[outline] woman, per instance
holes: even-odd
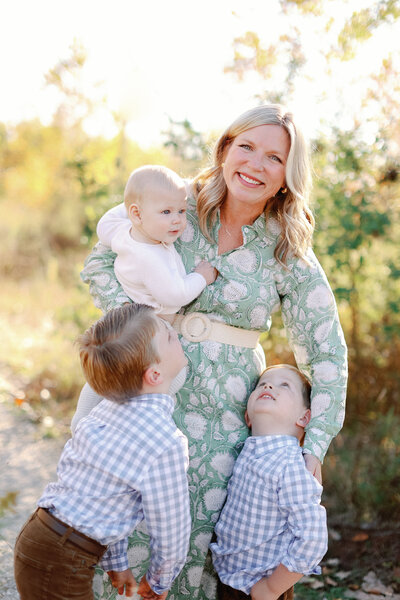
[[[187,229],[176,244],[188,273],[201,260],[207,260],[220,272],[217,280],[179,314],[174,325],[183,335],[181,341],[189,361],[189,373],[183,388],[178,393],[174,418],[179,428],[188,436],[190,460],[189,479],[193,525],[190,551],[187,564],[168,595],[169,600],[186,599],[213,599],[217,598],[216,581],[208,552],[208,545],[225,497],[226,486],[236,458],[248,433],[244,420],[246,400],[264,366],[263,352],[257,344],[257,336],[270,328],[271,314],[281,308],[287,335],[299,367],[312,382],[312,419],[307,429],[304,451],[307,468],[320,479],[320,466],[331,440],[341,428],[344,415],[346,376],[346,349],[333,296],[324,274],[310,248],[314,221],[308,205],[310,171],[306,144],[291,115],[278,105],[256,107],[244,113],[222,134],[215,147],[213,164],[191,182]],[[104,311],[127,301],[113,273],[113,254],[102,247],[97,247],[86,263],[83,276],[98,304]],[[132,539],[132,559],[135,563],[134,574],[143,573],[138,562],[148,556],[145,535]],[[109,598],[110,590],[106,590],[102,598]]]

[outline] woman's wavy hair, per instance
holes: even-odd
[[[226,199],[227,188],[223,175],[222,167],[228,148],[236,137],[249,129],[263,125],[279,125],[286,130],[290,138],[290,149],[286,165],[286,191],[281,190],[273,197],[267,200],[265,208],[265,216],[274,216],[280,224],[281,232],[274,254],[279,263],[286,266],[289,256],[296,256],[305,259],[306,252],[311,245],[315,221],[308,204],[311,185],[311,170],[308,146],[301,131],[296,127],[292,114],[279,105],[270,104],[253,108],[240,115],[225,131],[217,141],[213,152],[212,165],[200,172],[193,182],[193,186],[197,207],[200,228],[209,241],[215,242],[211,230],[216,219],[218,210]]]

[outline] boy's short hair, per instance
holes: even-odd
[[[287,368],[295,372],[299,377],[302,383],[302,393],[303,403],[305,408],[310,409],[311,407],[311,385],[309,381],[303,373],[297,368],[291,365],[287,364],[280,364],[276,365],[272,365],[266,368],[263,372],[260,377],[269,370],[276,368]]]
[[[157,165],[146,165],[133,171],[130,175],[126,184],[124,192],[124,200],[125,206],[128,210],[130,205],[138,203],[140,204],[149,186],[156,187],[173,191],[185,190],[185,184],[182,178],[172,170],[166,167]]]
[[[112,310],[102,317],[78,338],[79,350],[82,369],[89,384],[99,395],[116,402],[123,402],[134,396],[140,395],[143,385],[143,376],[146,370],[151,364],[159,362],[160,358],[154,345],[153,340],[158,328],[157,319],[153,309],[144,305],[130,304]]]

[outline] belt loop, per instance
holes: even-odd
[[[58,542],[59,545],[64,545],[70,536],[70,535],[74,530],[75,529],[71,526],[68,526],[68,527],[64,533],[60,538]]]

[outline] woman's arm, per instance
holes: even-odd
[[[337,311],[335,300],[325,275],[314,254],[310,251],[308,258],[310,265],[299,259],[290,260],[289,270],[280,269],[277,279],[277,288],[281,297],[282,315],[288,338],[299,368],[312,382],[311,408],[312,416],[306,430],[306,436],[303,450],[307,454],[312,454],[322,462],[330,443],[340,430],[344,421],[347,377],[347,349]]]
[[[114,263],[116,255],[111,249],[99,242],[94,248],[86,260],[81,275],[83,282],[89,284],[89,289],[94,301],[95,306],[99,308],[105,313],[112,309],[131,302],[131,300],[123,290],[115,275],[114,268]]]

